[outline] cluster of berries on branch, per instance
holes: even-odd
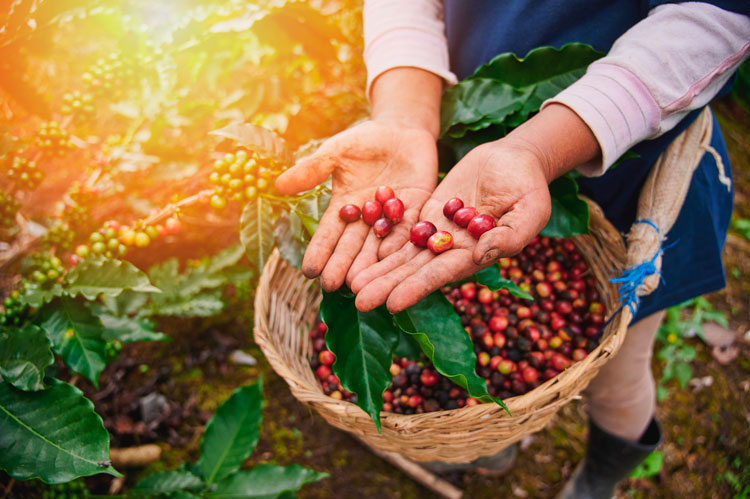
[[[21,206],[20,202],[12,196],[1,191],[0,192],[0,229],[9,229],[16,226],[16,215]]]
[[[210,199],[210,204],[214,209],[221,210],[225,208],[228,201],[253,201],[261,194],[274,192],[274,182],[281,173],[286,170],[286,166],[280,165],[272,158],[263,157],[256,153],[242,148],[233,153],[228,153],[221,159],[216,160],[213,165],[213,170],[209,177],[210,182],[215,185],[214,192]]]
[[[55,282],[59,282],[65,272],[61,259],[48,252],[38,252],[25,259],[22,265],[22,272],[24,276],[31,284],[31,286],[48,287]]]
[[[63,95],[63,105],[61,108],[61,112],[66,115],[74,115],[89,118],[94,117],[96,109],[93,104],[93,95],[90,93],[82,93],[78,90],[74,91]]]
[[[15,290],[6,297],[2,303],[3,307],[2,312],[0,312],[0,325],[11,326],[19,326],[24,322],[28,314],[28,307],[20,301],[20,291]]]
[[[52,122],[43,123],[36,135],[35,142],[43,154],[48,157],[64,157],[74,147],[67,131],[63,130],[57,122],[51,121]]]
[[[6,167],[5,170],[6,179],[13,184],[13,190],[19,190],[31,191],[36,189],[44,178],[44,174],[38,166],[36,162],[20,156],[13,155],[5,158],[4,162]]]
[[[105,57],[97,60],[94,64],[90,65],[87,71],[82,76],[82,80],[85,86],[86,92],[99,96],[104,96],[117,99],[123,97],[129,89],[136,88],[143,78],[155,74],[152,68],[153,56],[141,54],[126,54],[114,52]]]

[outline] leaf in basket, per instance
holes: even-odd
[[[486,381],[475,373],[477,360],[472,340],[464,329],[458,316],[447,298],[437,290],[415,305],[395,315],[396,324],[404,331],[412,335],[421,347],[423,352],[433,363],[437,371],[468,391],[469,395],[483,401],[493,401],[510,413],[501,399],[493,397],[488,393]]]
[[[500,289],[506,289],[514,296],[528,300],[533,300],[534,297],[520,288],[512,280],[501,277],[499,266],[496,264],[474,273],[474,277],[478,283],[488,287],[491,291],[496,291]]]
[[[356,394],[358,406],[370,416],[380,433],[381,427],[379,414],[383,404],[383,393],[388,387],[392,378],[389,370],[392,363],[392,356],[399,339],[399,330],[394,326],[392,317],[383,306],[369,312],[363,313],[357,310],[354,304],[355,298],[353,294],[340,291],[329,293],[325,292],[320,308],[321,316],[328,329],[325,339],[327,348],[337,357],[332,369],[345,389]]]

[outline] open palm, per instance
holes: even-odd
[[[292,194],[313,188],[332,174],[332,198],[307,249],[302,264],[303,273],[309,277],[321,276],[321,284],[325,290],[334,290],[341,286],[349,273],[351,277],[402,247],[409,239],[409,229],[418,219],[420,211],[437,184],[437,154],[434,138],[423,130],[387,122],[367,121],[329,139],[312,155],[302,160],[278,178],[276,185],[279,191],[285,194]],[[341,207],[347,204],[362,206],[365,201],[374,199],[375,189],[381,185],[390,185],[405,205],[403,221],[395,226],[390,234],[383,240],[378,239],[362,220],[347,224],[340,219],[338,214]]]
[[[545,226],[550,214],[550,199],[547,180],[539,159],[527,150],[506,145],[502,140],[476,147],[454,167],[424,205],[419,219],[433,222],[438,229],[450,232],[454,238],[454,245],[452,249],[438,255],[409,243],[380,262],[359,272],[351,283],[352,290],[357,294],[357,307],[365,312],[385,302],[392,314],[409,307],[447,283],[464,278],[493,263],[501,257],[517,254]],[[476,240],[465,230],[443,216],[443,205],[451,197],[460,197],[466,206],[474,206],[480,214],[491,214],[497,221],[497,226]]]

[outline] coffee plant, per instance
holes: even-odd
[[[274,220],[325,191],[324,187],[299,198],[281,198],[272,190],[275,177],[294,161],[290,151],[339,130],[365,113],[363,66],[351,56],[360,51],[358,2],[258,2],[211,0],[157,3],[140,0],[15,0],[0,7],[0,213],[0,468],[18,480],[37,478],[54,485],[99,473],[119,474],[109,463],[109,435],[94,407],[75,384],[83,377],[96,388],[104,368],[130,342],[170,340],[158,330],[167,318],[215,317],[235,302],[248,301],[272,244]],[[281,493],[322,477],[301,468],[257,467],[249,477],[236,470],[250,446],[236,449],[232,463],[216,461],[214,430],[236,415],[225,406],[209,427],[198,469],[216,465],[210,472],[195,475],[206,487],[227,486],[236,492],[246,481],[278,475]],[[250,427],[259,425],[260,389],[257,385],[230,399],[235,405],[252,390],[258,420],[244,421]],[[242,247],[237,226],[244,205],[250,203],[242,220],[255,217],[255,228],[243,224]]]
[[[258,442],[262,417],[263,402],[261,382],[239,388],[217,409],[216,413],[208,423],[201,444],[201,455],[195,463],[184,463],[176,470],[152,474],[140,480],[131,492],[132,497],[164,497],[182,492],[198,494],[207,493],[220,497],[265,498],[284,497],[294,497],[293,493],[306,484],[321,480],[329,475],[296,465],[282,466],[263,463],[249,469],[240,469],[242,462],[252,454]]]
[[[158,328],[166,317],[216,317],[234,300],[247,299],[274,246],[296,267],[330,200],[331,181],[298,196],[281,196],[273,189],[274,178],[326,138],[365,115],[364,83],[358,1],[258,2],[203,0],[176,2],[69,0],[15,0],[0,9],[0,72],[0,262],[3,305],[0,320],[0,468],[18,480],[37,478],[54,485],[98,473],[119,474],[109,462],[109,436],[93,405],[74,384],[81,376],[97,387],[100,375],[126,342],[169,340]],[[328,327],[325,343],[338,360],[332,370],[378,426],[394,354],[404,348],[429,360],[434,369],[474,400],[504,403],[476,371],[476,349],[450,299],[438,292],[394,317],[381,308],[366,314],[357,311],[350,292],[326,293],[320,314]],[[521,60],[511,54],[501,55],[444,95],[441,138],[441,165],[447,168],[476,144],[502,136],[538,110],[540,104],[576,79],[599,54],[583,44],[539,49]],[[253,390],[260,405],[259,386],[240,389],[208,425],[200,460],[168,477],[148,477],[139,486],[150,494],[226,488],[233,493],[252,481],[278,475],[299,485],[267,491],[271,497],[320,477],[268,466],[238,472],[239,464],[252,449],[250,433],[244,446],[219,449],[217,428],[242,417],[237,408]],[[546,237],[565,237],[588,232],[588,210],[571,175],[552,183],[553,215],[542,233]],[[533,296],[494,266],[474,277],[486,289],[528,300]],[[367,347],[368,361],[356,363]],[[232,462],[216,457],[226,451]]]

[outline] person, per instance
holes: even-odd
[[[747,1],[671,2],[553,0],[494,2],[490,0],[365,0],[364,7],[365,60],[368,72],[367,92],[372,106],[370,119],[327,140],[316,153],[298,163],[277,179],[277,189],[290,194],[309,189],[332,175],[334,193],[305,254],[301,270],[310,278],[319,276],[323,289],[334,290],[346,283],[356,295],[356,306],[364,312],[385,303],[391,313],[403,310],[445,284],[464,278],[504,257],[516,254],[545,226],[551,212],[548,183],[574,168],[583,174],[579,189],[599,204],[615,227],[625,233],[634,222],[638,195],[653,162],[727,83],[734,70],[750,54],[750,6]],[[733,194],[725,145],[716,125],[711,141],[714,154],[705,154],[694,175],[682,210],[664,245],[680,240],[663,254],[663,284],[642,302],[619,353],[603,367],[586,391],[590,430],[586,456],[562,492],[562,497],[611,497],[616,486],[661,440],[661,430],[654,418],[655,392],[650,366],[652,345],[665,308],[687,299],[725,286],[721,254],[732,209]],[[559,47],[568,42],[585,42],[607,55],[589,66],[585,75],[542,106],[541,111],[503,138],[480,145],[463,157],[438,185],[437,137],[439,132],[441,92],[499,53],[510,52],[522,56],[535,47],[550,45]],[[339,207],[350,203],[361,206],[379,185],[391,185],[406,206],[403,221],[382,241],[362,222],[346,224],[338,218]],[[442,216],[443,203],[455,195],[498,220],[496,226],[475,241]],[[408,242],[410,227],[419,220],[427,220],[454,234],[454,248],[437,256]],[[610,168],[629,149],[637,153]]]

